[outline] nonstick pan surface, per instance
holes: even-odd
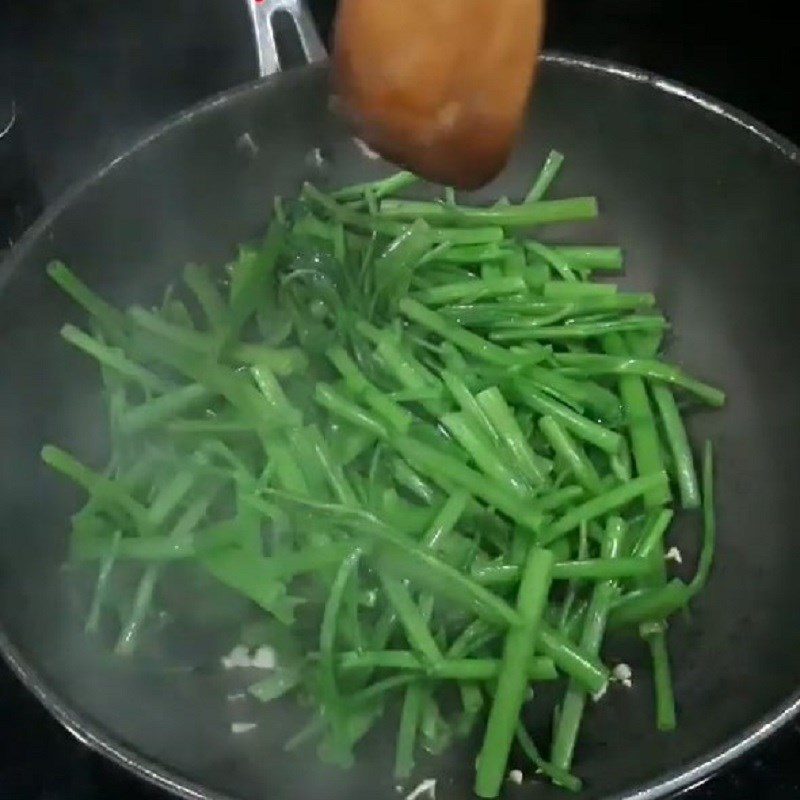
[[[680,728],[669,736],[655,731],[647,658],[638,643],[610,641],[604,654],[608,662],[627,661],[634,669],[634,688],[617,687],[591,711],[575,762],[589,798],[656,798],[702,779],[776,729],[800,705],[800,572],[796,504],[800,456],[800,374],[796,313],[800,292],[800,169],[795,147],[735,110],[650,75],[605,63],[552,55],[545,57],[525,133],[505,173],[469,201],[522,196],[551,146],[568,156],[553,195],[598,194],[602,212],[598,222],[547,230],[552,242],[622,243],[627,255],[626,288],[655,291],[673,323],[669,357],[729,392],[725,410],[693,419],[693,437],[711,436],[718,445],[718,558],[708,589],[693,607],[691,619],[677,621],[670,631]],[[47,282],[43,268],[52,257],[66,261],[92,286],[116,302],[153,300],[187,261],[216,264],[229,258],[236,244],[262,232],[275,194],[293,196],[306,178],[331,187],[384,175],[390,167],[366,157],[328,110],[326,68],[302,68],[224,94],[172,120],[63,198],[24,236],[1,269],[0,313],[0,646],[16,672],[62,722],[86,742],[135,771],[185,797],[292,800],[398,797],[390,774],[395,730],[392,722],[367,744],[353,770],[345,773],[318,763],[313,748],[289,755],[281,745],[304,721],[290,705],[253,709],[227,697],[238,689],[233,678],[209,667],[233,643],[224,639],[186,643],[182,654],[164,653],[164,665],[120,662],[85,638],[64,561],[68,519],[79,497],[43,467],[37,455],[43,442],[54,441],[99,464],[106,444],[94,367],[60,342],[57,329],[67,320],[80,321],[67,301]],[[470,798],[473,753],[468,747],[422,763],[418,778],[438,777],[437,798]],[[698,531],[695,517],[679,518],[678,537],[690,570]],[[552,798],[562,793],[537,782],[507,789],[509,798]],[[258,721],[255,731],[232,736],[231,721]],[[190,650],[206,668],[187,671],[179,662]],[[533,715],[533,730],[544,732],[548,722]]]

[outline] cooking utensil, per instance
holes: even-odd
[[[427,178],[463,188],[476,188],[496,176],[506,161],[524,116],[541,42],[544,19],[544,0],[441,0],[432,4],[425,0],[412,0],[387,4],[381,0],[341,0],[336,24],[333,72],[341,106],[369,144],[384,155]]]
[[[549,53],[544,57],[523,140],[500,179],[468,199],[473,203],[524,194],[550,146],[557,146],[569,159],[554,194],[598,193],[603,213],[597,224],[549,230],[554,242],[621,242],[627,250],[627,287],[654,290],[675,324],[670,357],[729,392],[726,410],[695,419],[694,437],[713,436],[719,450],[719,548],[713,579],[688,620],[670,629],[680,724],[677,734],[661,735],[654,729],[650,677],[640,643],[611,641],[604,654],[611,665],[622,659],[634,667],[633,689],[615,688],[592,710],[577,755],[577,769],[587,782],[585,797],[650,800],[702,780],[765,738],[800,709],[800,646],[799,550],[796,546],[795,476],[800,473],[800,363],[796,356],[800,195],[798,149],[743,113],[656,76],[608,63]],[[274,194],[293,195],[304,178],[334,186],[387,174],[388,165],[369,159],[328,109],[327,69],[316,64],[232,90],[172,119],[55,203],[18,243],[0,270],[0,443],[0,648],[19,676],[63,724],[88,744],[148,779],[187,798],[396,798],[390,770],[395,728],[389,724],[366,744],[353,771],[341,772],[318,763],[312,748],[286,755],[282,744],[306,719],[292,704],[255,709],[228,696],[242,680],[211,669],[232,641],[171,641],[168,670],[113,657],[83,633],[64,564],[67,517],[77,506],[78,495],[47,471],[37,457],[42,442],[57,441],[93,463],[101,463],[106,442],[95,367],[67,349],[56,334],[62,322],[81,318],[45,277],[44,266],[52,257],[64,259],[91,285],[116,302],[155,300],[186,261],[217,263],[226,260],[235,244],[263,231]],[[438,776],[437,798],[470,797],[474,750],[457,748],[420,766],[420,778]],[[555,798],[559,790],[535,783],[511,790],[515,797]],[[681,519],[684,557],[691,561],[696,524]],[[259,726],[248,734],[231,735],[231,722],[253,720]],[[194,652],[206,654],[193,673],[180,668]],[[302,12],[298,4],[283,4],[291,16]]]

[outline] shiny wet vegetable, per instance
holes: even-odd
[[[192,591],[187,574],[206,580],[203,599],[235,598],[232,629],[268,626],[277,661],[275,674],[252,686],[251,695],[265,703],[293,694],[309,709],[310,723],[287,744],[289,750],[316,743],[319,757],[345,768],[354,763],[358,742],[400,703],[395,771],[399,779],[410,776],[421,747],[437,753],[487,720],[476,771],[475,792],[487,798],[500,793],[515,739],[535,770],[568,790],[581,785],[572,771],[581,722],[613,687],[603,648],[605,630],[627,630],[652,652],[658,727],[668,730],[677,724],[667,645],[668,621],[697,597],[710,575],[716,539],[710,446],[698,481],[682,410],[690,400],[720,407],[725,394],[662,359],[659,347],[668,323],[649,294],[629,294],[592,276],[623,268],[619,247],[542,244],[538,226],[581,220],[598,213],[594,198],[542,200],[564,159],[554,152],[524,202],[476,209],[454,202],[398,198],[417,181],[407,173],[330,193],[307,185],[295,201],[283,201],[263,240],[248,245],[222,270],[189,266],[160,301],[123,310],[98,297],[65,264],[51,264],[50,277],[89,315],[85,327],[64,326],[63,339],[99,366],[111,448],[106,465],[90,466],[54,445],[43,448],[44,462],[86,492],[89,500],[72,519],[70,562],[94,577],[86,607],[88,635],[105,636],[121,658],[143,651],[165,613],[182,622],[169,597]],[[669,576],[664,558],[676,496],[687,513],[702,512],[704,534],[697,573],[691,581]],[[552,743],[534,743],[520,719],[530,686],[564,679],[565,692]]]

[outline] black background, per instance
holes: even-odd
[[[211,94],[255,76],[255,62],[246,17],[238,0],[142,0],[127,3],[108,0],[54,0],[35,3],[0,0],[0,134],[13,118],[10,130],[0,138],[0,250],[11,243],[44,207],[77,178],[106,161],[159,120]],[[707,1],[696,3],[655,0],[550,0],[546,47],[608,58],[640,66],[706,91],[745,110],[794,141],[800,141],[800,114],[795,83],[799,64],[794,16],[786,4]],[[0,800],[166,800],[167,796],[92,754],[59,727],[5,668],[0,666]],[[686,800],[721,800],[756,797],[766,800],[787,800],[800,796],[800,728],[793,724],[729,771],[686,793]],[[321,29],[327,33],[334,10],[334,0],[310,2]]]

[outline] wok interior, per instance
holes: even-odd
[[[673,324],[669,355],[692,372],[727,389],[730,402],[722,412],[693,417],[694,441],[710,435],[718,445],[718,557],[709,587],[693,608],[691,619],[676,621],[670,632],[680,729],[669,736],[655,731],[646,651],[637,641],[608,641],[606,662],[627,661],[634,669],[634,688],[615,687],[589,714],[575,764],[591,798],[626,792],[704,757],[768,713],[795,691],[800,670],[800,591],[794,486],[800,460],[800,364],[795,351],[795,303],[800,287],[800,170],[757,133],[644,81],[553,61],[543,68],[524,141],[501,178],[472,199],[523,195],[550,146],[568,156],[553,195],[598,194],[602,212],[599,222],[546,230],[552,241],[623,244],[628,261],[624,287],[655,291]],[[327,113],[325,71],[313,69],[287,74],[187,116],[94,181],[17,252],[18,265],[0,299],[0,470],[0,620],[36,675],[74,710],[73,724],[88,723],[185,780],[237,798],[396,797],[391,774],[395,716],[363,747],[356,767],[348,773],[319,764],[312,748],[287,756],[281,745],[305,720],[292,703],[255,709],[225,698],[236,686],[209,671],[161,673],[122,664],[86,642],[63,569],[68,516],[76,509],[80,495],[44,469],[37,456],[42,443],[55,441],[96,465],[104,461],[105,432],[95,368],[57,338],[61,323],[82,318],[43,276],[44,265],[55,256],[67,261],[91,286],[120,303],[154,299],[187,261],[217,264],[264,227],[274,194],[294,195],[305,177],[335,186],[385,174],[387,166],[367,160]],[[463,747],[422,763],[419,777],[440,776],[439,798],[470,796],[473,752]],[[676,536],[691,567],[700,521],[680,516]],[[513,796],[552,797],[558,790],[539,784],[513,789]],[[328,159],[323,175],[312,169],[306,155],[319,145]],[[251,719],[260,725],[248,735],[231,736],[230,721]],[[546,733],[550,721],[536,718],[529,719],[535,732]],[[232,642],[210,642],[209,651],[223,652]],[[240,140],[248,132],[256,150]]]

